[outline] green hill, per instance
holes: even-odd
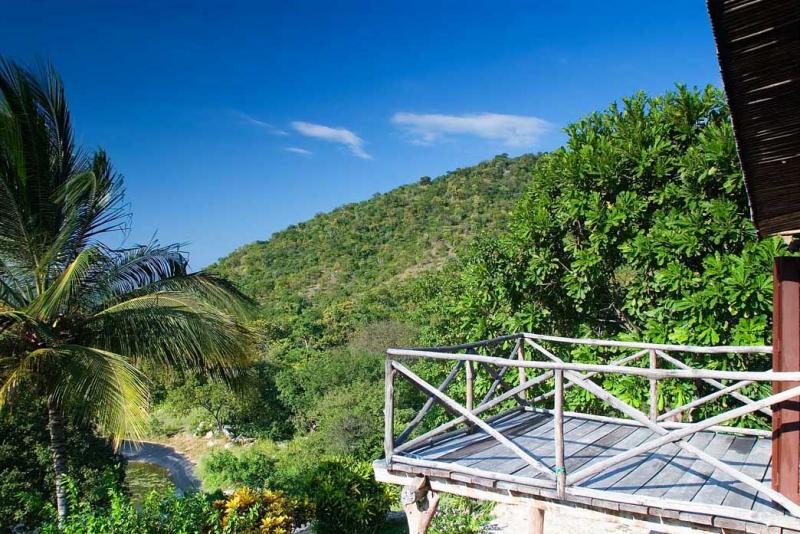
[[[455,170],[433,180],[426,177],[365,201],[346,205],[274,234],[268,239],[243,246],[211,267],[233,281],[264,305],[264,316],[273,318],[296,314],[309,307],[326,310],[327,314],[376,315],[367,308],[384,305],[373,302],[384,292],[391,292],[399,283],[423,271],[438,268],[478,233],[498,231],[506,225],[508,215],[528,181],[537,155],[528,155],[512,158],[502,155],[472,167]]]

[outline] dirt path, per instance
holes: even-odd
[[[588,534],[647,534],[650,530],[627,525],[599,520],[595,517],[591,520],[576,514],[560,513],[556,511],[548,511],[545,517],[544,534],[572,534],[584,532]],[[524,508],[505,504],[497,504],[494,510],[495,519],[492,524],[492,533],[508,533],[531,532],[531,527],[528,522],[529,518]]]
[[[149,442],[141,442],[137,444],[125,443],[122,448],[122,454],[130,461],[148,462],[162,467],[168,470],[171,478],[177,489],[183,492],[200,488],[200,482],[194,475],[194,465],[189,458],[171,447],[161,444]]]

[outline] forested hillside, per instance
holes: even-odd
[[[263,304],[265,315],[276,319],[297,313],[310,305],[318,309],[329,308],[329,315],[371,313],[363,308],[383,307],[382,296],[398,282],[425,271],[440,267],[477,234],[498,231],[506,226],[509,214],[530,179],[536,156],[528,155],[512,158],[502,155],[475,166],[456,170],[435,179],[423,177],[416,183],[406,185],[363,202],[349,204],[274,234],[270,239],[245,245],[210,268],[233,281]]]

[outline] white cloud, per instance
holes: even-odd
[[[363,159],[371,159],[371,156],[363,149],[365,142],[360,137],[350,130],[343,128],[335,128],[322,125],[299,121],[295,121],[290,124],[296,131],[305,136],[320,139],[331,142],[341,144],[347,147],[352,154]]]
[[[261,128],[273,135],[284,136],[288,136],[289,133],[267,122],[261,120],[239,111],[234,112],[242,122]]]
[[[480,113],[459,115],[425,114],[406,112],[398,112],[393,115],[391,121],[410,133],[414,142],[421,144],[430,144],[452,135],[469,135],[490,140],[496,140],[513,147],[529,147],[537,144],[543,135],[553,129],[553,125],[542,119],[532,116],[513,115],[492,113]]]
[[[285,150],[289,152],[305,156],[309,156],[313,154],[313,152],[309,150],[298,147],[285,147]]]

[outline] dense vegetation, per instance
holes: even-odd
[[[139,511],[114,482],[103,495],[75,483],[73,499],[77,512],[68,529],[94,523],[97,532],[117,532],[116,528],[154,532],[282,532],[308,518],[319,532],[379,532],[393,495],[372,480],[368,462],[382,455],[383,351],[390,346],[463,342],[515,331],[698,344],[768,344],[772,257],[786,252],[780,240],[758,240],[750,221],[727,108],[720,90],[680,88],[654,98],[640,93],[567,126],[568,144],[548,155],[504,156],[432,180],[428,178],[358,204],[348,205],[238,250],[212,267],[260,303],[258,317],[249,324],[257,338],[250,365],[233,385],[203,372],[162,372],[145,365],[157,410],[148,431],[154,439],[177,433],[201,435],[222,430],[255,438],[255,443],[213,450],[202,459],[199,471],[207,493],[184,498],[154,497]],[[453,498],[445,502],[432,530],[443,534],[480,532],[489,518],[489,508]],[[598,376],[605,387],[637,407],[644,402],[648,386],[642,379]],[[685,402],[704,387],[692,381],[663,381],[660,400],[661,408]],[[420,395],[401,383],[396,388],[396,424],[403,427],[423,401]],[[768,362],[726,357],[688,363],[731,369],[766,367]],[[567,395],[568,407],[603,413],[609,409],[575,387]],[[612,354],[585,349],[561,351],[564,357],[593,363]],[[417,363],[414,370],[435,382],[445,373],[442,365]],[[720,408],[712,403],[691,416],[699,419]],[[445,414],[434,409],[423,430]],[[762,425],[763,421],[753,415],[739,424]],[[47,468],[38,465],[39,481]],[[756,385],[746,393],[759,396]],[[235,492],[223,499],[219,491]]]
[[[748,217],[748,206],[736,153],[729,113],[721,91],[710,87],[700,92],[683,88],[654,99],[640,93],[601,113],[592,114],[567,127],[568,145],[539,159],[530,186],[517,205],[509,231],[499,240],[480,240],[456,263],[424,280],[418,302],[429,303],[419,315],[428,325],[426,338],[432,341],[475,339],[513,331],[533,331],[578,337],[615,338],[690,344],[764,344],[770,341],[772,258],[786,249],[778,238],[759,241]],[[688,363],[701,367],[762,370],[769,367],[769,360],[731,355],[710,359],[682,355]],[[660,402],[662,407],[686,403],[703,385],[685,381],[663,381]],[[638,407],[643,402],[647,391],[643,380],[613,376],[604,385]],[[576,388],[569,395],[570,407],[596,411],[608,410],[594,398]],[[577,359],[597,362],[599,351],[582,349],[571,356]],[[718,407],[711,403],[696,414],[700,419]]]
[[[392,313],[398,303],[393,299],[395,286],[424,272],[438,269],[463,249],[479,233],[492,233],[505,228],[509,213],[530,178],[537,156],[527,155],[518,158],[498,157],[470,168],[460,169],[435,179],[424,177],[417,183],[403,186],[364,202],[346,205],[275,234],[267,241],[256,242],[242,247],[209,268],[230,279],[262,304],[263,316],[272,332],[296,346],[325,348],[345,344],[354,324],[372,321]]]

